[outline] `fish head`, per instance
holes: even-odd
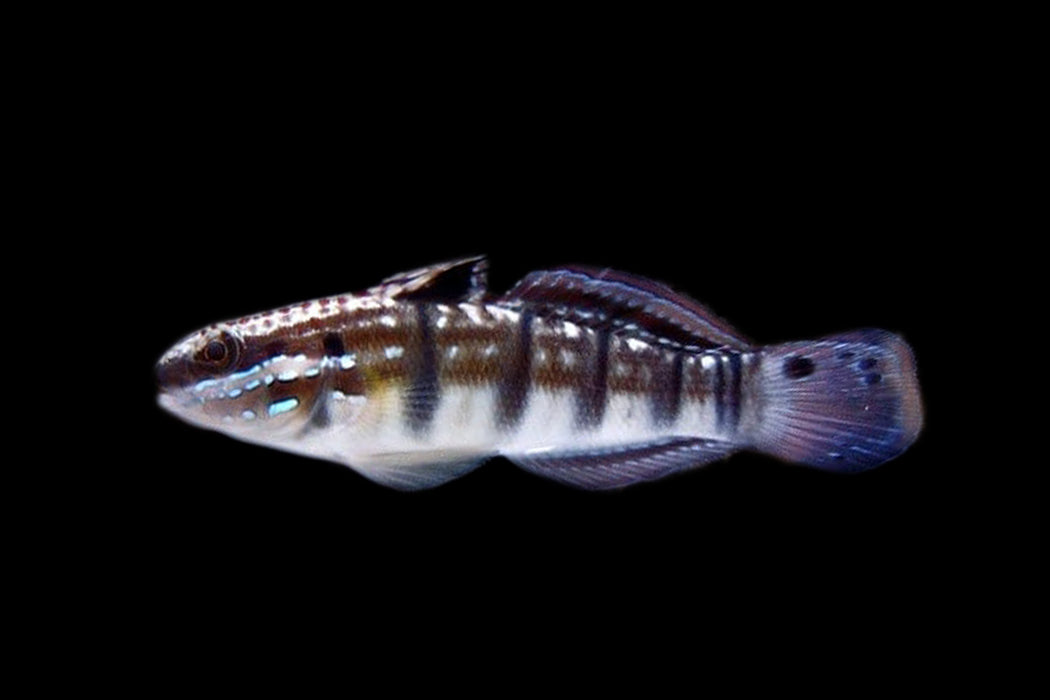
[[[324,357],[296,346],[289,338],[257,337],[234,323],[220,323],[201,330],[183,339],[164,354],[156,365],[159,406],[190,424],[219,431],[242,440],[275,446],[301,435],[308,426],[327,418],[317,414],[325,412],[323,395],[333,393],[327,388],[329,374]]]

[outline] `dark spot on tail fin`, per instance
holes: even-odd
[[[785,359],[783,365],[783,371],[785,376],[791,379],[802,379],[812,374],[815,368],[813,361],[807,357],[792,355]]]
[[[762,354],[760,416],[752,434],[755,447],[783,459],[834,471],[852,472],[871,468],[900,454],[914,441],[922,427],[923,414],[912,352],[902,339],[886,331],[863,330],[813,341],[791,343],[764,348]]]

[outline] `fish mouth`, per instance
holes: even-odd
[[[174,413],[177,405],[176,401],[172,395],[162,391],[157,396],[157,404],[163,409],[171,413]]]
[[[154,385],[157,392],[156,404],[169,413],[180,415],[179,406],[185,403],[185,390],[182,385],[186,381],[185,372],[181,370],[180,363],[175,360],[170,351],[157,361],[153,368]],[[178,398],[181,393],[182,399]]]
[[[157,395],[156,403],[162,410],[178,419],[200,427],[212,428],[212,422],[203,411],[204,401],[181,389],[166,389],[162,388]]]

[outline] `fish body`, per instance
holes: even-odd
[[[531,472],[585,489],[615,488],[690,469],[746,448],[833,471],[861,471],[903,453],[922,429],[922,410],[911,350],[899,337],[882,330],[858,331],[817,340],[757,347],[698,303],[648,279],[606,270],[563,268],[531,273],[503,296],[488,292],[485,258],[468,258],[396,275],[368,291],[317,300],[206,327],[175,345],[158,361],[159,405],[188,422],[266,446],[345,464],[380,484],[415,490],[445,483],[499,454]]]

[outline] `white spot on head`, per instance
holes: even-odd
[[[194,387],[194,391],[198,393],[210,387],[218,385],[218,380],[212,379],[209,379],[198,382]]]
[[[446,353],[447,359],[454,359],[458,355],[459,349],[459,345],[452,345],[447,349]]]
[[[238,381],[243,378],[253,375],[262,369],[262,367],[269,364],[271,360],[267,360],[266,362],[255,365],[249,369],[234,373],[229,376],[229,381]]]
[[[498,348],[496,344],[489,344],[484,350],[484,357],[490,357],[494,356],[498,352]]]
[[[567,367],[573,367],[576,358],[575,353],[567,349],[563,349],[559,352],[561,363]]]
[[[320,368],[316,366],[307,369],[303,372],[303,376],[309,378],[317,377],[320,373]]]
[[[379,320],[381,324],[388,327],[393,328],[397,326],[397,320],[393,315],[387,314],[382,316],[381,316]]]
[[[356,366],[356,356],[353,354],[344,354],[338,358],[339,367],[344,370],[349,370]]]
[[[277,376],[277,380],[283,382],[287,382],[295,380],[298,376],[298,372],[294,370],[286,370],[281,372]]]
[[[384,352],[387,359],[396,359],[401,357],[404,353],[404,348],[401,346],[387,346]]]
[[[248,421],[253,420],[256,418],[255,412],[251,410],[244,410],[241,414],[241,418]]]
[[[446,311],[436,320],[435,324],[437,328],[445,328],[449,322],[449,318]]]
[[[575,324],[567,321],[564,325],[564,330],[566,337],[572,339],[576,339],[580,337],[580,330],[579,326]]]
[[[716,366],[717,362],[716,358],[712,355],[706,354],[701,357],[701,365],[702,369],[708,370],[712,369]]]

